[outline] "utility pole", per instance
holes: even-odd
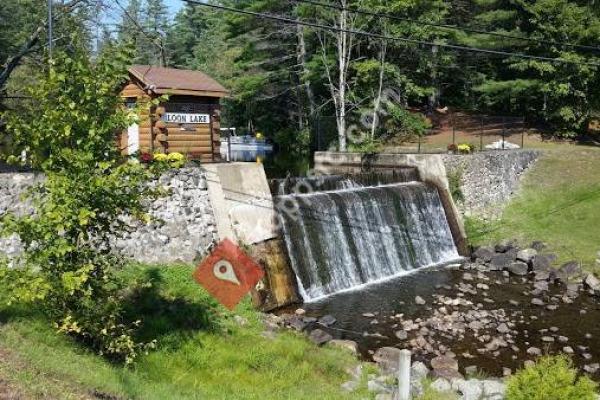
[[[48,14],[48,44],[49,58],[52,59],[53,35],[53,25],[52,4],[52,0],[48,0],[47,2]]]

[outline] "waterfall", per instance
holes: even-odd
[[[278,196],[275,201],[279,204],[291,204],[295,206],[281,209],[279,214],[291,263],[297,278],[300,291],[306,302],[330,294],[394,276],[425,266],[448,262],[459,258],[445,215],[437,189],[422,182],[411,182],[371,187],[362,187],[316,193]]]

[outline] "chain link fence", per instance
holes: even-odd
[[[471,148],[481,151],[503,149],[524,148],[527,144],[526,137],[529,130],[524,117],[486,115],[482,114],[477,115],[458,113],[449,113],[430,117],[432,128],[423,136],[419,136],[403,138],[399,137],[392,137],[397,144],[386,146],[386,152],[416,153],[445,153],[449,151],[454,151],[462,144],[468,144]],[[337,143],[337,129],[335,116],[319,116],[316,120],[312,148],[317,151],[325,151],[335,147]]]

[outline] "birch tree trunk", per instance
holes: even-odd
[[[377,94],[375,98],[373,112],[370,138],[374,140],[376,130],[379,120],[379,114],[381,106],[382,93],[383,89],[384,75],[385,63],[387,48],[387,41],[383,40],[381,45],[380,58],[380,66],[379,77],[378,90]]]
[[[346,94],[347,72],[347,64],[349,61],[349,51],[348,34],[346,31],[348,27],[347,0],[342,0],[340,5],[344,8],[340,11],[339,20],[339,24],[340,30],[337,35],[338,61],[338,87],[337,94],[338,100],[336,106],[336,122],[338,133],[339,150],[343,152],[347,151],[346,120]]]

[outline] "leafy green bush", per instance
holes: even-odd
[[[73,48],[68,54],[56,52],[50,70],[30,92],[35,101],[30,108],[4,114],[14,153],[7,160],[20,162],[45,173],[45,181],[30,191],[29,196],[36,212],[25,216],[9,214],[0,219],[3,234],[18,234],[24,245],[24,253],[16,270],[0,266],[0,282],[10,289],[9,302],[29,303],[41,307],[52,320],[59,331],[72,335],[102,354],[119,361],[132,362],[138,353],[152,347],[154,343],[137,343],[133,334],[141,321],[127,321],[123,316],[123,289],[113,272],[122,265],[123,259],[110,253],[112,240],[131,228],[131,219],[147,218],[145,200],[158,195],[159,191],[145,184],[158,170],[121,159],[115,141],[115,134],[130,125],[137,117],[123,107],[119,94],[121,84],[127,79],[126,66],[130,59],[129,51],[109,49],[92,64],[84,49]]]
[[[460,168],[456,170],[450,171],[447,172],[447,177],[449,185],[450,192],[454,201],[456,202],[460,202],[464,200],[464,195],[461,188],[463,177],[463,172]]]
[[[526,368],[518,372],[508,380],[506,398],[508,400],[596,400],[596,384],[592,380],[585,376],[577,378],[577,372],[573,367],[570,359],[566,356],[547,356],[539,359],[535,365]]]
[[[399,136],[407,139],[408,140],[417,137],[424,136],[431,127],[431,123],[423,114],[411,112],[405,108],[392,104],[388,104],[387,110],[389,114],[384,124],[386,131],[394,136]]]
[[[380,140],[376,139],[369,138],[359,143],[350,142],[348,146],[349,150],[351,151],[369,154],[377,153],[383,151],[383,145]]]

